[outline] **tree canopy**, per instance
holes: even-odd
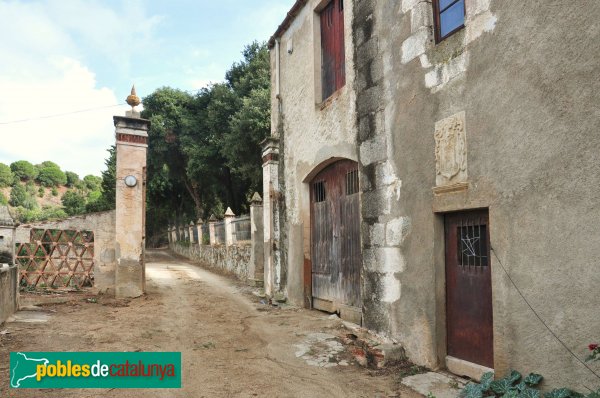
[[[5,164],[1,163],[0,164],[0,187],[7,187],[13,184],[14,179],[15,179],[12,171],[10,167]]]
[[[60,168],[56,163],[50,161],[46,161],[41,164],[36,166],[38,170],[37,181],[41,184],[48,187],[63,185],[67,185],[67,176]]]
[[[37,176],[37,170],[35,166],[29,162],[24,160],[20,160],[12,163],[10,167],[15,177],[24,181],[30,180],[34,180]]]
[[[163,233],[165,227],[177,219],[188,222],[193,219],[202,218],[207,219],[212,213],[222,217],[225,208],[231,207],[236,214],[247,212],[249,199],[255,191],[262,191],[261,141],[268,136],[270,129],[270,74],[269,55],[265,44],[255,42],[244,48],[242,60],[232,65],[225,75],[225,81],[202,89],[193,94],[169,87],[160,88],[143,100],[145,110],[141,116],[150,120],[148,164],[147,224],[149,235]]]

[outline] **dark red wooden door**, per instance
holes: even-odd
[[[316,176],[311,184],[311,231],[312,291],[313,301],[326,302],[331,304],[326,308],[316,306],[322,310],[338,311],[340,304],[352,307],[361,307],[360,282],[361,257],[360,240],[360,210],[358,176],[358,166],[355,161],[341,160],[327,167]]]
[[[322,11],[320,15],[322,58],[322,80],[323,100],[345,85],[345,56],[344,33],[344,4],[343,0],[332,0]]]
[[[488,214],[487,210],[473,211],[448,214],[445,217],[447,320],[447,335],[448,355],[493,369],[493,323],[489,233]]]

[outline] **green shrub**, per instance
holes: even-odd
[[[80,181],[79,176],[75,173],[70,171],[66,171],[65,173],[66,179],[66,186],[70,187],[74,187]]]
[[[52,187],[51,193],[54,197],[58,196],[59,192],[57,188],[56,187]]]
[[[542,394],[539,389],[539,385],[543,379],[542,375],[531,373],[525,378],[518,372],[513,370],[505,377],[494,381],[494,374],[490,372],[483,375],[479,384],[475,383],[471,383],[467,384],[460,394],[460,398],[541,398]],[[543,394],[543,398],[600,398],[600,390],[591,393],[586,396],[566,388],[560,388]]]
[[[7,164],[0,163],[0,187],[7,187],[12,185],[14,181],[14,176],[9,166],[5,165]]]
[[[24,186],[20,184],[17,184],[12,188],[10,196],[10,200],[9,202],[11,206],[15,207],[24,206],[25,201],[27,200],[27,196],[28,194]]]
[[[53,220],[58,219],[62,219],[67,217],[67,213],[61,208],[57,206],[47,206],[42,209],[41,218],[39,221]]]
[[[75,215],[82,214],[86,212],[86,200],[84,196],[79,193],[75,191],[68,191],[62,196],[61,200],[65,210],[68,215]]]
[[[26,189],[27,193],[33,196],[37,195],[39,191],[38,190],[34,182],[32,181],[28,181],[25,186],[26,186]]]
[[[29,162],[24,160],[20,160],[15,162],[10,165],[10,167],[15,177],[15,179],[19,179],[23,181],[34,180],[37,176],[37,170],[35,166]]]
[[[45,189],[43,187],[39,187],[38,191],[38,195],[41,199],[42,198],[45,196]]]
[[[48,187],[63,185],[67,184],[67,177],[65,173],[61,170],[59,166],[52,162],[47,161],[35,167],[38,167],[39,173],[38,171],[37,181],[41,184]]]
[[[86,175],[83,180],[87,188],[88,189],[92,191],[99,191],[102,183],[102,179],[103,178],[92,175]]]
[[[8,200],[6,196],[5,197],[4,193],[0,192],[0,205],[6,205],[8,204]]]

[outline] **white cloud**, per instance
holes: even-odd
[[[52,68],[59,75],[51,79],[42,78],[23,80],[17,80],[1,75],[0,81],[0,123],[26,119],[34,119],[26,122],[0,124],[0,137],[2,137],[2,151],[6,158],[0,160],[7,163],[21,159],[37,163],[50,159],[65,169],[82,174],[98,174],[102,168],[106,154],[105,150],[114,142],[114,129],[111,115],[123,113],[127,106],[112,108],[105,108],[120,102],[111,90],[104,88],[97,88],[94,74],[76,60],[64,58],[51,63]],[[89,109],[97,110],[78,113],[71,112]],[[42,118],[51,115],[67,114],[71,114],[48,118]]]
[[[65,168],[81,175],[98,174],[103,169],[106,150],[114,141],[113,114],[122,115],[128,107],[106,108],[125,101],[108,88],[98,86],[95,73],[85,64],[84,54],[89,51],[101,56],[126,73],[136,51],[141,51],[151,45],[153,30],[161,17],[146,17],[140,1],[124,2],[122,9],[117,12],[96,1],[71,0],[67,1],[9,2],[0,0],[0,61],[0,114],[1,162],[7,163],[22,159],[37,163],[50,159]],[[36,119],[29,122],[1,124],[22,119]],[[66,113],[72,114],[49,118],[41,117]],[[89,112],[71,113],[87,109],[97,109]]]

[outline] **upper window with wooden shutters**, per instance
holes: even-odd
[[[321,40],[321,61],[322,99],[325,100],[345,85],[345,59],[344,36],[344,5],[343,0],[333,0],[320,12]]]

